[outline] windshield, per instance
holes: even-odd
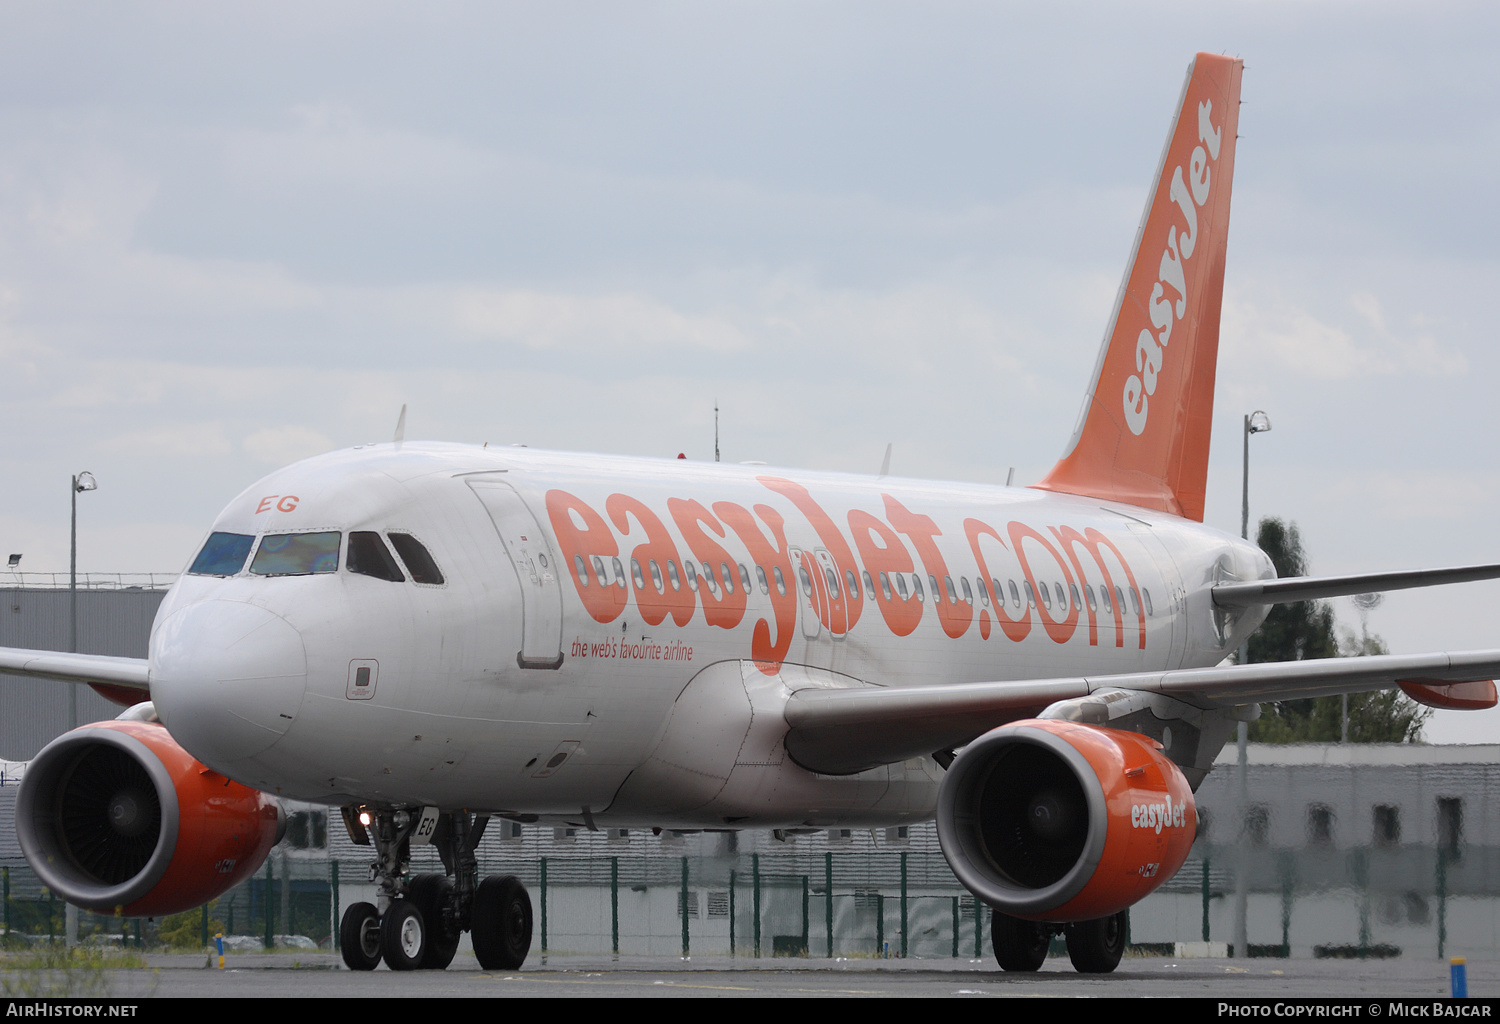
[[[337,532],[268,535],[263,537],[250,567],[250,573],[262,575],[293,575],[331,573],[337,570],[341,534]]]
[[[189,574],[200,575],[230,576],[238,573],[243,567],[254,540],[253,536],[222,532],[215,532],[210,537],[188,570]]]

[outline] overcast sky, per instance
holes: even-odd
[[[0,314],[1,546],[33,571],[67,571],[68,476],[87,468],[101,486],[80,499],[80,568],[90,571],[179,571],[222,505],[261,474],[308,454],[391,436],[401,403],[409,403],[407,437],[712,459],[714,399],[720,402],[724,459],[873,473],[889,440],[899,475],[1029,483],[1047,472],[1069,436],[1189,58],[1201,49],[1245,58],[1207,522],[1239,530],[1241,415],[1264,408],[1275,429],[1252,440],[1252,513],[1296,520],[1318,574],[1500,560],[1496,318],[1500,148],[1500,13],[1485,5],[1340,3],[1138,4],[859,3],[548,3],[92,4],[11,2],[0,7]],[[1391,595],[1367,622],[1398,653],[1495,647],[1500,583]],[[1431,739],[1500,740],[1500,714],[1437,720]],[[1341,623],[1358,628],[1354,606],[1337,602]]]

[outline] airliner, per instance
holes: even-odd
[[[1121,958],[1128,908],[1162,885],[1187,858],[1198,823],[1192,794],[1237,726],[1258,716],[1258,702],[1395,687],[1430,707],[1493,707],[1500,650],[1237,666],[1228,658],[1277,603],[1500,576],[1498,565],[1281,580],[1258,547],[1202,524],[1242,62],[1202,53],[1191,64],[1075,432],[1058,464],[1034,486],[1006,487],[745,466],[404,441],[361,446],[302,461],[259,480],[228,503],[158,610],[146,659],[0,650],[0,670],[94,685],[128,710],[58,737],[30,763],[17,801],[18,836],[28,861],[51,890],[91,910],[152,917],[197,906],[253,874],[281,833],[283,797],[338,807],[351,838],[370,849],[378,899],[349,906],[340,921],[340,952],[351,969],[445,969],[466,931],[482,969],[519,969],[532,944],[532,900],[514,876],[479,877],[475,851],[490,821],[690,830],[866,828],[936,819],[941,848],[956,877],[991,909],[994,954],[1004,970],[1036,971],[1059,932],[1078,971],[1110,972]],[[411,875],[411,846],[435,845],[445,871]]]

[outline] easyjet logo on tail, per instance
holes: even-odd
[[[1149,396],[1154,394],[1174,323],[1184,317],[1187,311],[1186,263],[1194,254],[1198,231],[1197,208],[1207,204],[1211,186],[1211,164],[1218,159],[1222,137],[1220,128],[1211,123],[1212,101],[1206,100],[1198,104],[1198,144],[1189,158],[1186,179],[1180,163],[1170,176],[1169,197],[1181,211],[1182,225],[1173,222],[1168,228],[1166,242],[1160,258],[1157,281],[1153,286],[1148,305],[1152,328],[1141,330],[1136,341],[1135,364],[1138,372],[1129,376],[1124,384],[1122,395],[1127,428],[1137,436],[1145,430],[1149,414]]]

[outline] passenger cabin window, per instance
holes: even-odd
[[[304,575],[330,573],[337,571],[341,535],[337,532],[265,535],[250,565],[250,573],[267,576],[290,575]]]
[[[425,546],[413,536],[407,533],[391,532],[387,534],[415,584],[441,585],[445,582],[443,575]]]
[[[253,536],[222,532],[214,532],[209,538],[187,572],[194,575],[231,576],[240,572],[243,568],[247,557],[254,542]]]
[[[397,564],[377,532],[361,531],[350,533],[345,565],[349,572],[392,582],[404,582],[405,578]],[[578,558],[579,577],[586,582],[586,575],[582,560]]]

